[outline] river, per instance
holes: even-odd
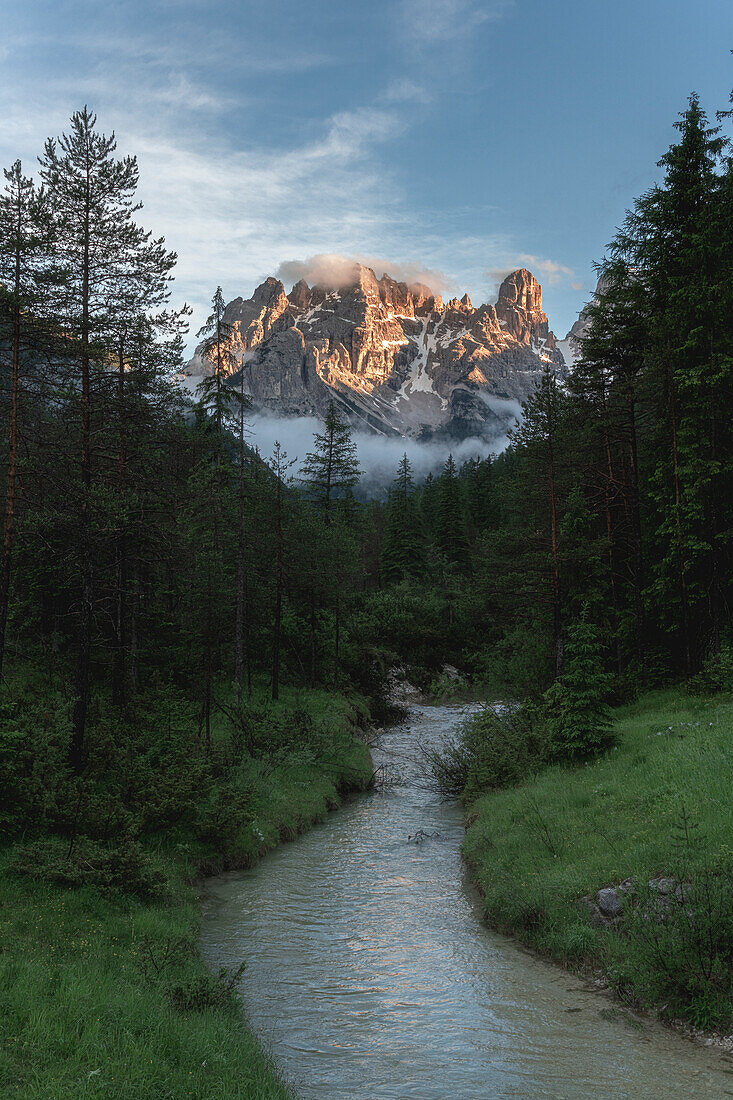
[[[733,1096],[733,1059],[695,1044],[650,1021],[636,1021],[605,996],[491,931],[482,923],[480,902],[459,856],[463,832],[461,809],[425,789],[420,745],[436,745],[460,723],[461,707],[414,707],[405,725],[388,730],[373,749],[375,763],[403,781],[354,798],[303,837],[274,851],[252,870],[209,881],[204,906],[203,951],[211,966],[248,964],[239,990],[246,1015],[300,1097],[327,1100],[402,1098],[469,1100],[520,1098],[535,1100],[660,1100]]]

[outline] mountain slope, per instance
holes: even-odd
[[[542,288],[526,268],[512,272],[502,283],[496,304],[474,308],[468,296],[445,302],[428,287],[397,282],[385,274],[378,280],[373,270],[355,263],[350,281],[339,287],[309,286],[301,279],[287,296],[282,282],[270,277],[256,289],[251,299],[235,298],[226,308],[225,319],[232,327],[232,349],[244,375],[245,390],[251,394],[255,408],[283,415],[323,415],[331,399],[336,399],[352,424],[384,434],[416,437],[494,435],[504,430],[547,366],[563,375],[566,365],[542,308]],[[183,373],[192,380],[210,370],[197,351]]]

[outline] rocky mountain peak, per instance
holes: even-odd
[[[500,316],[502,308],[517,308],[526,310],[530,312],[537,312],[542,310],[542,289],[532,273],[523,267],[512,272],[503,280],[499,290],[497,305],[497,312]]]
[[[227,307],[225,318],[232,326],[232,347],[256,409],[267,409],[279,415],[323,415],[332,399],[337,401],[352,423],[384,434],[429,436],[437,433],[452,436],[496,433],[503,414],[492,411],[492,395],[513,407],[531,393],[543,370],[549,368],[562,373],[565,365],[543,311],[541,287],[527,269],[516,270],[503,281],[497,304],[474,307],[467,293],[446,303],[429,286],[398,281],[385,272],[379,279],[371,268],[356,262],[338,275],[338,285],[310,285],[301,278],[287,296],[280,280],[271,277],[257,287],[251,299],[236,298]],[[190,376],[205,374],[212,368],[196,354],[183,373]]]
[[[264,308],[270,307],[277,302],[283,297],[286,297],[283,282],[271,276],[255,289],[251,300],[254,305]]]
[[[548,319],[542,308],[542,288],[533,275],[526,269],[522,268],[514,271],[505,278],[500,287],[496,307],[496,314],[501,326],[522,343],[555,350],[556,346],[554,335],[550,333]]]
[[[307,283],[304,279],[300,279],[293,287],[288,297],[292,306],[299,310],[305,310],[309,307],[311,300],[311,291]]]

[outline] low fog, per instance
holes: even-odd
[[[461,440],[423,442],[408,438],[390,437],[355,431],[352,436],[357,448],[362,475],[357,491],[358,496],[386,497],[387,490],[397,473],[397,466],[404,453],[408,455],[416,482],[422,482],[429,473],[439,473],[451,453],[457,465],[473,458],[483,458],[502,452],[508,444],[507,434],[520,410],[519,403],[490,398],[505,425],[491,438],[472,437]],[[248,441],[250,446],[257,447],[262,457],[269,460],[277,440],[285,450],[290,460],[295,460],[290,474],[297,478],[307,453],[313,450],[315,433],[323,431],[323,423],[314,417],[286,418],[256,415],[249,419]]]

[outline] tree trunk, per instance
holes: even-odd
[[[279,697],[280,642],[282,607],[283,577],[282,519],[282,498],[280,474],[279,468],[276,472],[277,483],[276,490],[276,588],[272,668],[272,698],[275,702]]]
[[[553,632],[555,652],[555,674],[559,679],[563,670],[564,652],[562,632],[562,623],[560,581],[557,515],[555,484],[555,472],[552,417],[548,406],[548,479],[550,500],[551,522],[551,543],[553,598]]]
[[[629,437],[629,457],[631,476],[631,509],[633,536],[634,580],[635,629],[637,660],[643,661],[646,646],[645,627],[645,615],[643,598],[644,568],[639,481],[635,403],[630,381],[627,390],[627,414]]]
[[[115,620],[114,625],[115,637],[112,684],[112,704],[122,709],[126,704],[126,593],[127,584],[126,537],[124,529],[118,527],[115,542]],[[119,439],[118,462],[118,480],[123,512],[125,505],[124,493],[126,485],[127,463],[127,448],[125,414],[125,367],[124,344],[121,338],[118,350],[118,377],[117,381],[118,399]]]
[[[685,566],[681,516],[681,491],[678,456],[678,432],[675,387],[670,368],[670,391],[674,490],[675,498],[675,523],[681,604],[683,645],[686,675],[690,676],[692,669],[692,658],[688,590],[686,570]]]
[[[235,641],[235,675],[238,703],[242,706],[245,660],[245,622],[246,608],[245,575],[245,465],[244,438],[245,427],[244,404],[244,370],[242,367],[241,378],[239,439],[239,484],[238,507],[237,558]]]
[[[607,422],[604,408],[604,438],[606,454],[607,472],[607,477],[604,495],[604,507],[608,548],[608,565],[614,623],[613,633],[614,639],[616,674],[620,672],[622,663],[621,656],[621,640],[619,632],[620,614],[616,579],[615,546],[611,508],[610,492],[614,482],[614,473],[611,449]]]
[[[21,271],[20,240],[22,211],[19,197],[15,261],[15,272],[12,335],[11,396],[9,453],[2,556],[2,567],[0,575],[0,679],[2,678],[11,578],[11,562],[15,521],[17,481],[19,373],[20,365],[20,277]]]
[[[340,602],[338,592],[336,596],[335,617],[335,634],[334,657],[334,690],[338,690],[339,677],[340,671]]]
[[[82,449],[81,460],[82,494],[80,522],[81,554],[81,606],[73,724],[70,754],[72,766],[79,772],[83,767],[85,751],[85,735],[88,709],[93,605],[93,564],[91,542],[90,498],[91,494],[91,398],[90,375],[90,180],[88,167],[84,220],[82,283],[82,318],[80,348],[82,392]]]

